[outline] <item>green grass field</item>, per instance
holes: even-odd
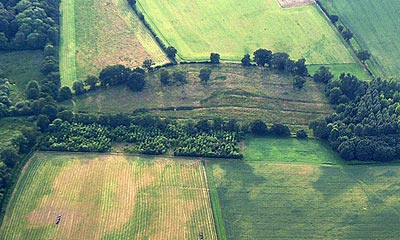
[[[372,79],[372,77],[365,68],[361,65],[357,63],[352,63],[354,64],[344,64],[328,65],[324,65],[324,66],[328,67],[330,71],[334,74],[334,78],[339,79],[341,73],[350,73],[356,76],[358,79],[367,81]],[[314,74],[322,65],[308,65],[308,70],[310,74],[311,75],[315,75]]]
[[[27,83],[32,80],[39,80],[45,77],[40,72],[41,65],[44,58],[44,54],[43,51],[0,51],[0,70],[10,82],[12,87],[11,95],[11,99],[15,102],[25,99],[25,95],[26,87]]]
[[[239,61],[245,53],[252,53],[259,48],[266,48],[277,52],[282,51],[287,52],[295,59],[302,57],[306,58],[308,64],[354,63],[355,61],[323,14],[313,5],[294,8],[281,8],[276,0],[264,0],[242,1],[238,0],[194,1],[185,1],[139,0],[137,5],[156,32],[167,44],[175,47],[181,60],[208,60],[211,51],[220,53],[222,60],[233,61]]]
[[[3,223],[0,229],[0,239],[161,239],[198,239],[199,232],[203,232],[205,239],[216,239],[216,232],[204,167],[199,160],[174,160],[162,158],[140,157],[117,155],[44,153],[36,153],[25,168],[11,198]],[[58,214],[62,215],[61,221],[58,227],[55,223]]]
[[[292,77],[263,71],[261,68],[245,68],[235,65],[224,64],[223,66],[213,67],[211,79],[207,85],[202,84],[198,76],[200,69],[205,65],[184,65],[167,69],[171,72],[176,69],[188,71],[188,83],[182,86],[161,86],[158,71],[148,77],[146,86],[143,92],[135,93],[124,87],[119,87],[95,91],[76,98],[74,106],[70,106],[76,111],[115,113],[122,112],[130,113],[137,109],[143,108],[151,110],[151,112],[165,117],[180,118],[211,118],[216,117],[233,118],[244,121],[248,121],[256,119],[263,119],[270,123],[282,123],[289,124],[294,128],[307,128],[309,121],[329,115],[332,110],[323,93],[324,86],[308,80],[303,90],[294,90],[292,86]],[[178,108],[183,106],[196,108],[192,110],[183,110]],[[170,107],[170,109],[162,109]]]
[[[292,139],[267,139],[263,143],[261,139],[252,139],[247,144],[244,161],[207,161],[208,174],[213,176],[213,183],[217,189],[228,239],[398,239],[400,232],[400,211],[398,201],[398,197],[400,193],[400,165],[342,165],[336,155],[314,140],[299,142]],[[336,158],[338,163],[325,165],[320,163],[335,161]],[[259,151],[263,152],[264,159],[259,155]],[[252,151],[256,147],[258,151]]]
[[[345,25],[354,33],[356,42],[362,49],[366,49],[370,51],[372,55],[372,59],[367,63],[375,75],[388,79],[393,78],[398,79],[400,76],[400,69],[398,66],[397,61],[400,54],[400,47],[398,43],[400,39],[400,18],[397,16],[400,11],[400,1],[394,1],[360,0],[354,0],[350,1],[344,0],[320,0],[331,14],[337,14]]]
[[[340,159],[336,153],[332,151],[329,147],[324,145],[319,141],[311,139],[283,138],[259,138],[253,137],[247,139],[244,143],[244,159],[247,161],[282,162],[283,160],[288,163],[298,163],[321,164],[325,163],[332,164],[340,162]]]

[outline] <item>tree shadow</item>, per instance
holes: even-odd
[[[344,167],[340,166],[322,166],[319,168],[321,172],[319,179],[317,181],[313,182],[312,186],[318,191],[322,193],[325,199],[328,200],[338,196],[353,187],[357,184],[351,176]]]
[[[255,220],[252,216],[251,212],[259,210],[259,199],[253,198],[254,191],[257,191],[256,187],[267,182],[268,180],[261,176],[254,174],[254,168],[243,161],[220,161],[212,163],[206,163],[211,165],[216,164],[225,172],[223,179],[218,179],[217,189],[222,210],[222,215],[227,233],[227,239],[240,239],[244,236],[249,236],[251,232],[255,231],[254,226]]]

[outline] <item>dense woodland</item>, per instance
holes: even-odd
[[[386,81],[379,78],[370,82],[362,81],[350,74],[342,74],[338,80],[332,80],[332,77],[326,69],[320,69],[313,78],[317,81],[326,82],[326,94],[330,103],[335,106],[336,112],[329,117],[323,120],[314,122],[310,124],[310,128],[313,129],[315,136],[328,141],[333,149],[337,150],[342,158],[348,160],[373,161],[391,161],[400,158],[400,144],[398,140],[400,137],[398,117],[400,113],[400,86],[397,82],[391,81]]]
[[[59,6],[60,0],[0,0],[0,49],[4,50],[27,49],[43,49],[47,43],[51,43],[53,45],[57,45],[59,36]]]
[[[0,50],[28,50],[41,49],[46,53],[40,70],[45,77],[42,79],[34,79],[27,85],[26,94],[26,100],[15,102],[10,97],[11,87],[7,76],[3,74],[0,67],[0,117],[21,116],[33,116],[33,121],[39,114],[51,118],[55,118],[58,112],[57,101],[63,100],[65,91],[61,87],[58,63],[59,21],[59,0],[0,0]],[[17,169],[21,167],[23,158],[36,144],[37,139],[40,133],[36,128],[29,127],[22,129],[21,133],[12,140],[12,144],[0,150],[0,203],[3,204],[6,189],[16,181]]]

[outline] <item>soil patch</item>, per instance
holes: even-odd
[[[316,2],[314,1],[316,0],[278,0],[278,4],[279,3],[281,7],[287,8],[291,7],[295,7],[308,5]]]

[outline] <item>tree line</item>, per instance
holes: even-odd
[[[30,152],[32,148],[36,145],[37,139],[40,134],[35,128],[31,127],[26,127],[21,130],[21,132],[11,140],[11,144],[3,147],[0,151],[0,207],[4,205],[12,193],[7,191],[11,185],[12,186],[16,180],[15,173],[18,167],[21,168],[24,163],[25,162],[21,162],[25,155]],[[5,212],[0,212],[0,219],[3,214]],[[4,208],[0,208],[4,211]]]
[[[335,107],[335,113],[324,119],[312,122],[309,127],[313,130],[315,136],[328,141],[331,147],[337,151],[343,159],[349,160],[372,161],[391,161],[400,158],[400,142],[396,140],[400,138],[399,120],[400,108],[400,86],[397,82],[383,80],[379,78],[375,79],[370,82],[362,81],[350,74],[341,74],[338,80],[334,80],[332,74],[325,68],[321,68],[314,76],[314,80],[326,83],[325,93],[329,101]]]

